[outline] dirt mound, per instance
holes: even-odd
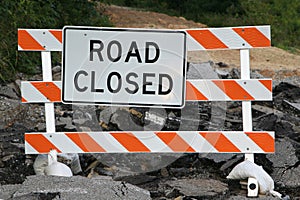
[[[170,29],[204,28],[206,25],[189,20],[182,17],[174,17],[159,13],[139,10],[131,8],[111,5],[105,7],[105,12],[109,17],[112,23],[117,27],[137,28]],[[268,78],[281,79],[292,76],[300,76],[300,55],[296,55],[275,47],[268,48],[251,49],[250,54],[251,57],[250,62],[251,69],[255,70],[259,70],[261,74]],[[195,62],[203,62],[212,61],[215,63],[223,62],[230,68],[240,68],[240,60],[238,50],[220,50],[218,51],[206,51],[188,52],[188,61]]]
[[[206,25],[188,20],[182,17],[174,17],[159,13],[146,11],[137,10],[132,8],[116,6],[112,5],[105,7],[105,14],[108,15],[111,21],[116,27],[138,28],[142,28],[165,29],[176,29],[197,28],[201,28],[206,27]]]

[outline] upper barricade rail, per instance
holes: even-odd
[[[187,51],[208,50],[215,50],[238,49],[245,49],[267,47],[271,47],[271,33],[269,24],[264,26],[253,26],[237,27],[215,28],[184,29],[187,34]],[[18,51],[62,51],[62,30],[58,29],[18,29]]]

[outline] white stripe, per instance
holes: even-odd
[[[256,28],[266,37],[270,40],[271,40],[271,35],[270,26],[268,25],[266,26],[257,26]]]
[[[50,33],[48,29],[27,29],[28,33],[42,46],[47,50],[56,51],[61,51],[62,49],[62,44],[57,40],[54,35]]]
[[[218,100],[222,101],[231,100],[221,89],[212,82],[212,80],[189,80],[195,87],[196,88],[205,96],[210,100],[218,101]]]
[[[238,148],[241,152],[248,153],[259,153],[264,152],[258,145],[247,136],[244,132],[238,131],[235,131],[231,132],[224,132],[223,135]]]
[[[270,132],[266,132],[274,139],[275,139],[275,132],[271,131]],[[263,130],[262,132],[264,132]]]
[[[262,83],[257,80],[238,80],[237,83],[243,88],[256,100],[272,100],[272,92],[267,89]]]
[[[21,91],[22,97],[23,97],[27,100],[28,104],[30,102],[49,102],[49,100],[42,94],[29,82],[21,82]]]
[[[25,154],[39,154],[39,152],[32,147],[26,140],[25,142]]]
[[[60,90],[62,87],[62,82],[60,81],[53,81],[53,82]]]
[[[93,132],[88,134],[104,149],[108,152],[112,152],[110,153],[116,152],[114,153],[123,152],[128,152],[128,150],[115,139],[110,133],[111,132]]]
[[[219,101],[222,101],[230,100],[232,99],[228,97],[224,91],[219,88],[212,80],[204,80],[206,83],[209,89],[210,94],[210,98],[209,99],[217,101],[221,100]]]
[[[250,48],[253,47],[248,43],[231,28],[213,28],[209,30],[230,49]]]
[[[62,152],[75,153],[83,153],[82,149],[75,144],[72,140],[63,133],[46,133],[48,134],[44,134],[44,136]],[[84,141],[83,142],[84,144]]]
[[[218,152],[207,140],[202,137],[198,131],[181,131],[177,132],[180,137],[185,141],[197,152],[204,153],[211,152],[213,153]]]
[[[18,50],[20,51],[24,49],[20,47],[22,46],[18,45]]]
[[[146,131],[144,132],[132,132],[132,134],[136,136],[147,148],[151,150],[151,152],[172,152],[174,151],[167,146],[153,131]]]

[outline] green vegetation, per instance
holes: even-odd
[[[27,74],[34,73],[36,66],[40,66],[41,63],[39,54],[35,52],[17,52],[17,28],[48,29],[60,29],[65,25],[78,25],[101,26],[111,26],[107,17],[101,14],[101,7],[95,2],[87,0],[2,0],[0,6],[0,82],[3,82],[13,80],[16,72],[22,72]],[[54,56],[54,62],[60,60],[59,53]]]
[[[272,45],[286,49],[300,48],[300,0],[106,0],[106,3],[108,3],[132,7],[136,7],[177,16],[182,16],[188,19],[208,25],[210,27],[226,27],[235,26],[258,25],[271,25],[272,33]]]

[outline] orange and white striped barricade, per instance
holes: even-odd
[[[268,79],[250,79],[249,53],[249,49],[253,48],[266,47],[270,47],[270,26],[248,26],[250,27],[216,28],[191,29],[185,30],[187,34],[187,51],[204,50],[231,49],[240,49],[241,67],[242,79],[230,80],[186,80],[186,101],[243,101],[243,116],[244,132],[252,132],[251,101],[267,101],[272,100],[272,80]],[[54,112],[47,112],[49,106],[52,109],[54,102],[61,102],[61,81],[52,81],[51,70],[51,62],[50,51],[62,51],[62,30],[40,29],[18,29],[18,50],[23,51],[42,51],[43,81],[38,81],[22,82],[22,102],[27,103],[45,103],[45,105],[49,105],[46,109],[46,113],[47,133],[55,133]],[[274,143],[268,143],[272,146]]]
[[[54,106],[54,102],[61,102],[61,90],[62,86],[61,81],[52,81],[51,68],[51,51],[62,51],[62,30],[40,29],[18,29],[18,51],[40,51],[42,55],[43,81],[28,81],[22,82],[21,90],[22,94],[22,102],[27,103],[45,103],[46,115],[46,133],[25,133],[25,153],[32,154],[48,153],[52,148],[61,153],[109,153],[148,152],[182,152],[245,153],[245,158],[254,162],[254,153],[275,153],[275,137],[274,132],[258,131],[252,131],[252,124],[251,101],[272,101],[272,80],[268,79],[250,79],[250,73],[249,50],[253,48],[270,47],[271,45],[270,26],[249,26],[245,27],[210,28],[192,29],[183,30],[187,33],[187,39],[186,43],[188,51],[234,49],[240,50],[241,75],[241,79],[229,80],[208,80],[204,79],[198,80],[186,80],[186,101],[242,101],[243,127],[243,131],[216,131],[212,132],[208,131],[173,131],[167,132],[163,131],[127,132],[98,132],[70,133],[64,132],[60,133],[56,133],[55,129]]]

